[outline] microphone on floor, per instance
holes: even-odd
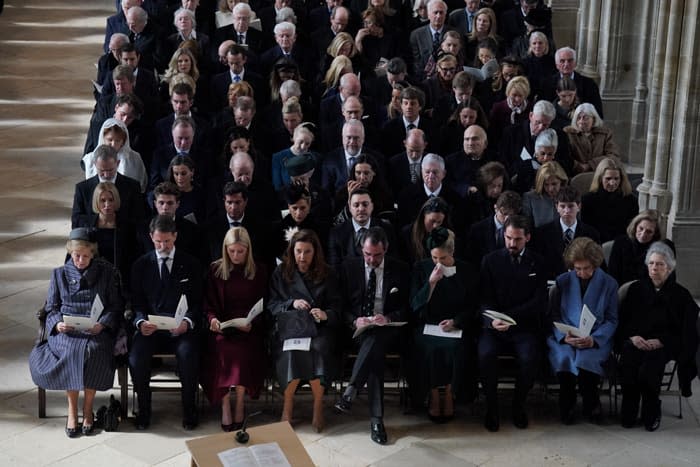
[[[246,444],[249,440],[249,435],[246,431],[249,419],[262,413],[263,412],[259,411],[253,413],[246,416],[243,422],[242,429],[236,433],[235,438],[238,443],[242,444]]]

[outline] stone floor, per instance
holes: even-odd
[[[35,310],[44,300],[50,269],[62,263],[74,184],[81,179],[78,163],[93,102],[90,83],[102,41],[106,17],[115,3],[111,0],[74,1],[66,0],[8,0],[0,20],[0,62],[0,157],[4,168],[0,174],[0,395],[0,466],[146,466],[187,466],[190,460],[184,443],[187,438],[219,432],[217,411],[205,408],[202,427],[191,433],[181,430],[177,396],[157,393],[154,403],[154,424],[149,432],[136,432],[128,421],[118,431],[70,441],[64,436],[65,397],[56,391],[48,393],[48,419],[37,419],[36,392],[27,369],[27,357],[35,339]],[[676,418],[676,399],[664,397],[662,429],[652,435],[640,429],[623,430],[610,418],[602,427],[584,423],[564,428],[550,414],[557,412],[555,402],[534,396],[531,428],[515,430],[505,418],[500,433],[486,433],[479,421],[480,406],[462,408],[455,422],[437,427],[421,417],[400,414],[396,397],[387,397],[387,425],[391,444],[381,447],[369,441],[365,404],[357,403],[355,415],[342,419],[328,411],[327,428],[321,435],[313,433],[308,419],[296,424],[296,430],[317,466],[422,466],[438,463],[444,466],[486,465],[615,466],[700,465],[700,431],[696,414],[700,413],[700,397],[683,400],[683,420]],[[268,406],[261,402],[252,407],[265,409],[252,423],[259,424],[276,420]],[[297,414],[311,413],[307,400],[298,407]],[[98,406],[106,402],[107,394],[99,394]]]

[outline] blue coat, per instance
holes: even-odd
[[[615,280],[601,269],[597,267],[584,294],[581,298],[580,282],[573,271],[562,274],[556,280],[559,298],[553,303],[552,320],[578,327],[583,306],[585,303],[597,319],[590,334],[595,341],[596,346],[586,349],[577,349],[563,342],[565,335],[552,326],[553,334],[548,337],[549,357],[551,365],[555,372],[569,372],[577,375],[579,368],[601,375],[603,374],[602,364],[608,359],[612,349],[613,339],[618,322],[617,301],[617,284]]]

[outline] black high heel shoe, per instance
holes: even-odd
[[[94,429],[95,415],[93,412],[92,417],[92,424],[88,425],[85,422],[85,417],[83,417],[83,423],[81,429],[83,435],[88,436],[94,434]]]
[[[73,428],[68,428],[68,419],[66,422],[65,432],[68,438],[77,438],[80,434],[80,428],[77,426]]]

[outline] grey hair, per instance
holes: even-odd
[[[250,17],[252,13],[252,10],[248,3],[240,2],[235,5],[232,11],[234,15],[238,13],[246,13]],[[240,11],[243,10],[245,11]]]
[[[572,117],[571,125],[576,127],[576,122],[578,118],[581,113],[591,116],[594,120],[593,127],[599,127],[603,126],[603,121],[596,109],[591,103],[582,103],[576,107]]]
[[[289,7],[284,7],[277,12],[276,19],[276,23],[281,23],[286,21],[295,24],[297,23],[297,18],[295,14],[293,9]]]
[[[296,28],[295,24],[292,23],[287,21],[285,21],[275,25],[273,32],[276,35],[280,33],[285,30],[290,31],[291,31],[292,34],[296,34]]]
[[[302,93],[301,88],[298,82],[294,80],[285,80],[280,86],[280,91],[279,89],[280,95],[284,94],[289,97],[294,96],[300,97]]]
[[[573,48],[569,47],[564,47],[557,49],[557,50],[555,54],[555,61],[559,61],[560,54],[565,52],[569,52],[573,54],[573,60],[577,62],[577,54],[575,50]]]
[[[343,124],[343,132],[344,134],[346,128],[355,127],[359,128],[361,131],[364,139],[365,131],[365,129],[363,123],[359,120],[355,119],[351,119]]]
[[[196,24],[195,13],[186,8],[182,7],[181,7],[174,12],[173,19],[173,24],[177,29],[177,18],[182,15],[184,14],[189,16],[192,22],[193,28],[193,30],[196,29]]]
[[[421,169],[425,169],[430,164],[435,164],[439,165],[441,171],[445,173],[445,164],[444,160],[440,155],[433,153],[427,153],[423,158],[421,165]]]
[[[648,249],[645,258],[645,264],[648,264],[652,255],[654,254],[658,254],[664,257],[665,262],[671,271],[675,270],[676,265],[676,261],[675,256],[671,248],[664,242],[660,241],[655,241]]]
[[[549,128],[544,130],[537,136],[535,144],[535,150],[536,150],[542,147],[551,147],[558,148],[558,137],[556,131],[553,129]]]
[[[536,102],[534,106],[532,111],[533,115],[539,115],[544,116],[552,120],[556,117],[556,111],[552,103],[545,100],[541,100]]]
[[[118,39],[120,46],[120,47],[129,43],[130,42],[129,38],[126,34],[122,33],[115,33],[110,36],[110,42],[113,40],[117,41]]]
[[[144,8],[137,6],[133,6],[135,7],[132,7],[128,10],[127,15],[131,12],[134,16],[134,19],[138,21],[140,23],[146,23],[148,19],[148,14]]]

